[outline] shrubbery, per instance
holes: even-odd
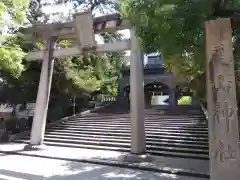
[[[22,132],[30,129],[31,127],[31,119],[23,118],[19,118],[21,119],[14,117],[9,120],[6,120],[5,123],[5,127],[8,133],[9,134],[13,134]]]

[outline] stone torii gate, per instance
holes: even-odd
[[[48,106],[53,71],[54,59],[57,58],[67,56],[79,55],[90,52],[104,53],[109,52],[121,52],[127,50],[131,50],[131,61],[130,71],[131,75],[130,79],[131,93],[131,154],[143,154],[146,149],[144,119],[144,111],[143,66],[140,49],[137,42],[135,31],[128,21],[120,19],[120,14],[115,14],[94,18],[93,18],[90,11],[85,11],[80,13],[74,14],[74,20],[70,22],[55,24],[46,24],[24,29],[25,39],[30,41],[45,40],[45,50],[41,50],[36,52],[29,52],[26,57],[28,61],[43,59],[38,91],[34,116],[31,134],[30,144],[25,148],[38,148],[43,144]],[[114,43],[106,44],[96,44],[95,39],[95,33],[110,32],[131,28],[131,39],[119,41]],[[57,39],[73,39],[77,42],[75,47],[59,49],[54,49],[54,45]]]

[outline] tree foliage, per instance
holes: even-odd
[[[76,8],[80,6],[81,7],[87,8],[91,10],[92,11],[96,11],[96,10],[103,14],[105,14],[109,12],[118,10],[119,8],[117,1],[109,0],[73,0],[74,7],[76,7]]]
[[[204,21],[215,18],[212,5],[213,1],[209,0],[145,0],[141,1],[135,0],[121,0],[121,10],[123,17],[128,18],[136,28],[137,32],[140,37],[143,48],[146,52],[154,52],[159,51],[163,53],[166,65],[175,75],[176,79],[185,79],[185,83],[189,83],[193,90],[198,91],[200,90],[204,92],[196,92],[200,95],[204,98],[205,89],[202,88],[205,83],[204,75],[205,71],[205,58]],[[238,43],[239,36],[238,35],[239,28],[233,27],[236,40],[234,44],[235,50],[235,55],[240,49],[238,47],[240,43]],[[240,63],[239,58],[235,57],[235,64]],[[228,9],[230,6],[230,2],[228,1]]]
[[[2,0],[0,3],[0,24],[4,23],[9,26],[14,26],[21,25],[25,19],[25,13],[28,6],[29,1],[27,0]]]
[[[17,28],[24,22],[25,18],[26,10],[28,6],[28,0],[2,0],[0,3],[0,38],[1,36],[0,43],[0,70],[9,72],[12,76],[18,77],[24,68],[23,67],[21,63],[22,63],[22,59],[25,55],[19,46],[13,43],[15,39],[11,38],[6,40],[4,37],[8,34],[9,34],[13,33],[10,31]],[[11,41],[11,43],[3,43],[7,41]]]
[[[100,55],[93,53],[86,56],[74,56],[55,59],[52,86],[50,99],[49,114],[48,118],[53,119],[61,117],[59,116],[64,116],[68,108],[71,107],[72,97],[76,97],[76,101],[81,103],[79,106],[84,107],[88,101],[93,92],[98,91],[108,94],[113,94],[115,92],[121,68],[124,62],[123,59],[123,53],[106,53]],[[0,84],[0,101],[12,104],[27,102],[35,102],[36,98],[41,68],[41,62],[37,61],[32,62],[28,62],[22,58],[24,56],[17,56],[22,62],[22,66],[24,70],[17,79],[16,76],[12,76],[6,71],[0,70],[0,76],[2,80]],[[27,11],[27,16],[29,23],[33,25],[37,23],[45,23],[49,18],[48,14],[44,14],[43,11],[44,5],[42,5],[40,0],[35,0],[30,2],[30,5]],[[17,36],[13,36],[4,42],[5,46],[12,47],[18,47],[21,52],[26,53],[34,49],[36,50],[43,46],[42,42],[32,43],[25,43],[20,34]],[[104,33],[102,36],[105,42],[113,42],[122,38],[119,34]],[[62,48],[70,47],[74,45],[72,41],[68,40],[62,40],[57,42],[58,46]],[[97,8],[99,6],[93,6]]]

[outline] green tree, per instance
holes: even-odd
[[[141,1],[135,0],[121,0],[121,12],[124,17],[129,19],[135,27],[139,36],[141,39],[141,44],[146,52],[154,52],[159,51],[163,53],[167,67],[171,69],[175,75],[175,77],[184,79],[196,91],[202,90],[205,92],[201,87],[205,82],[204,76],[205,70],[205,60],[204,21],[214,18],[214,14],[211,0],[145,0]],[[233,25],[234,33],[236,40],[234,45],[235,49],[235,62],[236,64],[240,62],[236,55],[240,51],[240,46],[238,32],[240,29]],[[204,98],[205,96],[203,92],[196,93],[200,95]],[[231,7],[230,1],[227,1],[227,7]],[[223,4],[224,8],[226,4]]]
[[[19,76],[22,71],[24,68],[22,64],[22,58],[23,58],[25,54],[24,54],[19,46],[15,44],[7,45],[4,43],[5,37],[12,33],[12,30],[17,28],[24,22],[25,18],[26,10],[28,6],[28,0],[4,0],[0,2],[0,38],[1,36],[0,43],[0,70],[8,72],[14,76]]]
[[[0,22],[1,24],[5,24],[9,26],[16,26],[20,25],[24,22],[25,18],[26,10],[28,7],[29,0],[2,0],[0,3]]]
[[[114,94],[116,89],[118,79],[120,74],[120,70],[124,61],[123,60],[123,53],[107,53],[100,55],[93,53],[87,57],[79,56],[75,56],[63,58],[59,58],[55,60],[53,77],[48,118],[52,120],[59,117],[64,116],[66,112],[71,105],[72,97],[76,97],[76,101],[81,103],[81,107],[86,106],[89,98],[93,92],[98,91],[108,94]],[[2,79],[0,91],[0,101],[12,104],[27,102],[35,102],[36,98],[40,74],[41,68],[41,63],[36,61],[32,62],[28,62],[23,59],[23,64],[25,68],[20,77],[16,78],[3,71],[0,70]],[[37,23],[43,23],[47,21],[49,16],[43,13],[42,10],[44,7],[39,0],[36,6],[31,0],[27,15],[29,22],[33,25]],[[9,40],[5,42],[6,45],[11,46],[16,43],[20,47],[22,51],[27,53],[33,49],[38,49],[38,46],[42,46],[42,42],[32,43],[27,43],[19,36],[13,36],[9,42]],[[122,38],[119,34],[104,33],[103,35],[105,42],[113,42]],[[74,46],[70,40],[63,40],[58,42],[58,45],[63,48]]]

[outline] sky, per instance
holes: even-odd
[[[66,3],[68,4],[63,3],[65,4],[59,5],[58,4],[57,8],[53,6],[48,6],[44,7],[43,11],[46,13],[51,14],[60,13],[60,15],[58,14],[52,17],[54,19],[58,19],[62,17],[64,19],[66,19],[67,16],[69,16],[69,14],[73,14],[74,13],[73,10],[72,3]],[[124,30],[120,31],[124,36],[124,38],[130,38],[130,34],[129,30]],[[96,10],[95,12],[96,12],[95,16],[100,16],[103,14],[101,13],[100,12]],[[47,2],[48,2],[48,0],[44,0]]]
[[[72,16],[73,15],[70,15],[74,13],[72,4],[71,2],[69,3],[64,3],[57,6],[57,9],[56,6],[45,6],[43,10],[45,12],[43,13],[52,14],[56,14],[57,12],[57,15],[53,15],[51,18],[54,20],[55,19],[63,19],[64,22],[68,16]],[[122,34],[123,34],[123,38],[130,38],[130,32],[127,28],[127,30],[122,30],[118,32]],[[96,41],[101,44],[102,42],[103,44],[103,40],[97,35],[98,36],[95,36]],[[96,9],[95,15],[97,16],[101,16],[102,14],[98,11]],[[127,51],[128,56],[130,53],[130,51]],[[45,0],[45,2],[49,2],[49,0]]]
[[[72,17],[72,14],[74,14],[73,6],[71,2],[67,3],[67,4],[65,3],[61,4],[56,7],[57,6],[52,6],[44,7],[44,12],[47,13],[52,14],[56,14],[50,18],[54,19],[59,21],[59,18],[61,21],[61,18],[63,22],[67,20],[67,19]],[[123,38],[126,39],[130,38],[130,32],[127,28],[126,30],[117,31],[122,34],[123,34]],[[95,38],[98,43],[101,44],[103,43],[103,39],[99,35],[95,35]],[[103,14],[96,10],[95,12],[95,16],[99,16],[103,15]],[[144,56],[144,64],[147,64],[148,59],[147,56]],[[131,52],[129,51],[125,51],[125,56],[130,56]],[[81,8],[80,6],[79,11],[77,9],[77,13],[78,12],[81,11],[82,7]],[[45,2],[49,2],[49,0],[45,0]],[[128,57],[127,59],[129,59]]]

